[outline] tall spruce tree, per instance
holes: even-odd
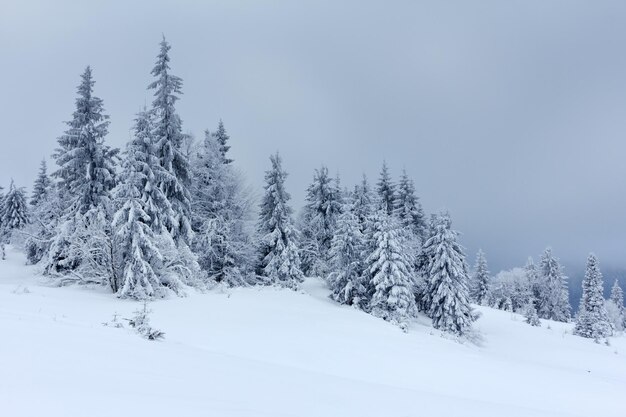
[[[472,276],[471,297],[478,305],[485,305],[489,295],[489,291],[490,277],[486,259],[483,251],[479,250],[477,254],[473,278]]]
[[[111,235],[110,222],[112,213],[111,192],[116,183],[115,166],[119,150],[108,146],[104,141],[108,131],[108,116],[103,113],[103,101],[92,94],[94,83],[91,68],[87,67],[81,77],[81,82],[77,91],[76,108],[71,121],[67,122],[69,128],[58,140],[59,146],[55,152],[54,156],[59,167],[53,174],[58,180],[58,187],[61,197],[61,205],[63,214],[51,243],[45,268],[45,273],[63,273],[76,270],[80,265],[98,266],[106,263],[108,249],[102,246],[103,242],[110,242]]]
[[[169,202],[157,184],[162,171],[151,136],[150,114],[145,109],[135,118],[134,136],[127,146],[124,164],[124,179],[117,192],[117,197],[121,204],[113,220],[113,225],[116,235],[115,242],[119,252],[117,268],[118,272],[110,284],[112,289],[119,297],[143,300],[162,294],[162,284],[160,276],[163,266],[163,257],[159,247],[168,236],[167,231],[159,219],[171,210]]]
[[[14,230],[24,228],[28,222],[28,211],[23,189],[16,187],[12,179],[11,181],[9,191],[3,199],[3,202],[0,213],[0,222],[5,232],[9,233]]]
[[[81,76],[81,82],[77,91],[76,108],[71,121],[67,122],[69,129],[58,140],[59,146],[54,155],[59,168],[53,175],[59,179],[59,184],[69,204],[69,210],[74,213],[84,214],[93,209],[108,209],[111,197],[110,192],[115,185],[115,173],[116,157],[119,152],[117,148],[110,148],[104,141],[108,131],[109,117],[103,113],[103,100],[93,95],[93,87],[95,83],[92,77],[92,71],[89,65]]]
[[[395,198],[396,188],[390,176],[386,162],[384,160],[377,185],[378,203],[378,209],[382,210],[390,216],[393,214],[395,205]]]
[[[231,147],[228,143],[230,137],[227,133],[224,126],[223,121],[220,119],[217,130],[211,134],[216,140],[219,146],[219,151],[221,158],[222,164],[229,164],[233,162],[233,160],[227,157],[227,153]]]
[[[43,159],[40,165],[40,169],[37,177],[33,185],[33,190],[30,201],[30,206],[37,206],[48,197],[51,190],[52,184],[51,180],[47,173],[47,166],[46,161],[47,160]]]
[[[372,191],[368,182],[367,178],[364,173],[360,184],[356,185],[353,194],[354,201],[352,209],[357,218],[361,233],[365,233],[366,225],[370,216],[374,213],[374,207]]]
[[[587,260],[586,272],[582,285],[582,295],[579,307],[579,311],[574,330],[574,334],[584,337],[596,339],[597,340],[604,337],[610,336],[612,332],[607,312],[604,305],[603,290],[603,279],[600,271],[598,259],[594,254],[590,254]]]
[[[275,284],[294,289],[298,288],[299,284],[305,279],[300,267],[300,260],[296,240],[295,232],[292,222],[292,209],[288,204],[290,196],[285,189],[284,183],[287,173],[283,170],[280,156],[276,154],[270,157],[272,168],[265,173],[265,192],[261,202],[258,227],[260,255],[259,274],[264,282],[271,284]]]
[[[306,203],[302,217],[300,227],[302,234],[302,268],[304,273],[309,276],[315,275],[326,276],[328,269],[330,247],[335,230],[337,219],[341,212],[341,191],[337,182],[330,178],[327,167],[323,166],[319,169],[315,169],[314,180],[307,190]]]
[[[250,212],[251,201],[246,194],[240,177],[230,164],[225,164],[220,149],[220,145],[215,136],[206,131],[204,141],[196,147],[191,163],[193,176],[192,189],[192,225],[195,235],[193,250],[197,254],[200,266],[207,274],[209,278],[229,286],[245,285],[251,281],[250,277],[253,267],[250,261],[252,257],[250,241],[245,225]]]
[[[396,198],[394,203],[396,215],[399,219],[402,226],[405,230],[410,230],[418,240],[419,245],[422,245],[426,239],[427,229],[424,212],[418,198],[415,193],[415,187],[413,182],[408,176],[405,169],[403,170],[398,187]]]
[[[538,313],[540,318],[553,320],[563,322],[569,321],[571,314],[571,308],[569,302],[567,279],[563,273],[563,269],[558,260],[553,254],[551,248],[547,248],[542,255],[540,265],[540,273],[539,277],[540,281],[539,292],[539,303]]]
[[[452,230],[450,216],[445,213],[438,216],[433,225],[433,235],[425,242],[424,251],[428,260],[426,283],[426,294],[423,300],[435,328],[460,335],[465,334],[477,317],[471,307],[469,299],[469,280],[467,264],[463,250],[457,240],[458,232]]]
[[[342,304],[362,306],[366,289],[362,282],[364,264],[363,260],[364,236],[360,229],[358,218],[354,210],[355,206],[354,195],[352,200],[344,204],[343,212],[339,217],[335,234],[332,240],[330,253],[331,267],[332,271],[329,275],[328,282],[332,292],[331,298]]]
[[[530,290],[531,297],[531,301],[537,312],[540,308],[541,290],[541,281],[539,277],[539,273],[532,257],[529,257],[525,266],[524,269],[526,277]]]
[[[415,304],[413,272],[407,248],[397,220],[390,215],[382,208],[379,213],[375,215],[374,222],[378,223],[376,230],[373,234],[373,241],[370,246],[373,250],[368,254],[365,264],[367,276],[371,277],[369,285],[373,291],[369,308],[372,314],[394,323],[406,330],[409,318],[416,315],[417,309]]]
[[[624,306],[624,298],[623,291],[620,286],[618,280],[616,279],[612,287],[610,297],[607,303],[607,310],[610,306],[611,310],[611,320],[613,324],[618,331],[624,330],[626,327],[626,312]]]
[[[156,155],[165,174],[159,181],[159,186],[169,201],[172,209],[171,216],[162,218],[166,227],[178,245],[182,242],[189,246],[193,236],[190,219],[191,201],[189,189],[191,182],[191,175],[188,157],[184,149],[185,136],[182,132],[182,122],[174,107],[182,92],[182,79],[170,73],[170,61],[169,52],[171,47],[164,37],[160,44],[160,50],[154,67],[151,72],[156,80],[149,84],[148,89],[153,89],[155,98],[152,104],[153,130],[152,134],[156,150]]]

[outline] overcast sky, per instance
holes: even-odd
[[[472,263],[478,247],[485,249],[493,271],[522,264],[529,255],[537,257],[548,244],[564,262],[582,262],[593,249],[605,265],[626,266],[626,2],[558,0],[490,1],[324,1],[298,2],[224,1],[52,1],[0,0],[0,183],[6,187],[11,179],[30,188],[42,157],[49,157],[73,110],[76,87],[85,65],[93,66],[96,94],[103,99],[111,121],[109,143],[121,147],[127,141],[134,114],[153,97],[146,91],[162,32],[172,44],[172,72],[184,79],[184,95],[177,106],[186,131],[199,135],[222,119],[231,136],[232,157],[259,191],[270,153],[279,150],[290,175],[287,186],[299,208],[314,169],[324,163],[350,186],[365,172],[374,183],[384,158],[396,177],[404,167],[414,179],[426,211],[450,210]]]

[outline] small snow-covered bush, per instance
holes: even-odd
[[[164,338],[165,333],[160,330],[152,328],[150,325],[149,315],[152,311],[147,308],[147,304],[145,301],[143,304],[143,309],[135,311],[135,315],[132,319],[128,320],[130,326],[134,328],[140,335],[149,340],[160,340]]]

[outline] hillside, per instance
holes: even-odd
[[[414,324],[406,334],[386,322],[330,301],[322,281],[309,278],[300,293],[270,288],[251,288],[201,294],[190,290],[187,297],[151,302],[152,324],[166,333],[164,341],[152,342],[141,338],[131,330],[102,326],[116,313],[127,319],[141,304],[119,300],[102,289],[75,287],[56,288],[45,286],[45,279],[36,275],[36,267],[26,266],[23,254],[7,247],[7,259],[0,262],[0,415],[16,417],[37,416],[238,416],[508,416],[626,416],[626,337],[612,337],[610,347],[570,335],[571,325],[544,321],[540,329],[525,324],[519,315],[483,308],[477,326],[481,341],[459,343],[433,330],[425,318]]]

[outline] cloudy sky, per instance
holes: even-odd
[[[260,189],[269,154],[279,149],[290,175],[288,185],[298,208],[314,169],[324,163],[347,184],[355,183],[364,172],[374,181],[385,158],[395,176],[404,168],[413,177],[426,211],[449,210],[472,260],[479,246],[486,251],[493,270],[523,264],[528,254],[537,256],[549,244],[566,263],[583,262],[588,252],[594,250],[605,265],[626,266],[626,2],[560,0],[492,1],[300,1],[296,2],[226,1],[55,1],[1,0],[0,5],[0,161],[0,183],[6,187],[12,177],[18,184],[30,187],[41,159],[49,157],[73,110],[75,89],[85,65],[93,66],[97,92],[111,117],[110,143],[121,147],[128,139],[133,116],[152,97],[146,88],[162,34],[172,43],[172,71],[184,79],[184,94],[178,106],[186,131],[199,135],[222,119],[231,135],[232,155],[252,184]]]

